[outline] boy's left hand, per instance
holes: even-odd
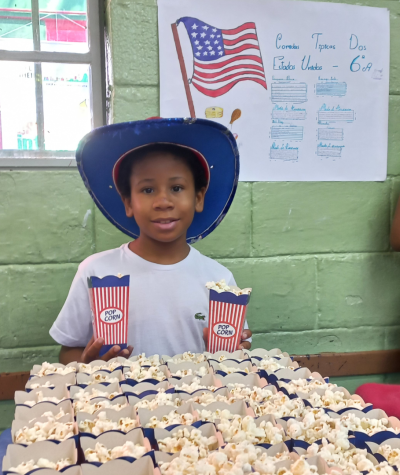
[[[252,331],[249,329],[245,329],[242,333],[241,341],[237,349],[249,350],[251,347],[251,342],[245,341],[243,340],[246,340],[252,337]],[[208,350],[207,346],[208,340],[208,328],[204,328],[203,331],[203,338],[205,343],[206,349],[207,352]]]

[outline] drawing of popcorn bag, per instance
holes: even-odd
[[[229,352],[234,352],[238,347],[241,340],[241,336],[245,320],[247,308],[250,298],[250,294],[235,295],[233,292],[220,292],[210,289],[208,339],[208,350],[211,354],[221,350]]]
[[[93,333],[95,338],[104,338],[104,344],[100,352],[100,356],[104,354],[112,348],[112,346],[117,345],[123,349],[127,348],[128,321],[129,301],[129,288],[130,276],[128,275],[119,277],[110,275],[102,278],[92,276],[88,278],[88,283],[90,302],[92,314]]]

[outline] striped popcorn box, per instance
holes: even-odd
[[[127,348],[128,319],[129,303],[129,283],[130,279],[129,275],[119,277],[110,275],[102,278],[91,276],[88,280],[89,294],[92,313],[92,319],[94,338],[104,338],[104,344],[100,352],[100,356],[104,354],[115,345],[119,345],[123,349]]]
[[[238,347],[241,340],[241,336],[245,320],[247,307],[251,294],[237,295],[231,292],[223,292],[219,293],[214,290],[210,289],[209,314],[208,350],[211,354],[221,350],[229,352],[234,352]]]

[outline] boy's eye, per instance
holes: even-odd
[[[142,191],[143,193],[148,194],[152,193],[153,189],[151,188],[144,188]]]
[[[180,185],[176,185],[172,187],[172,189],[175,193],[176,192],[182,191],[183,187]]]

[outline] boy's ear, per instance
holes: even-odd
[[[203,211],[204,207],[204,201],[206,192],[206,188],[204,187],[197,191],[196,194],[195,201],[196,199],[195,211],[199,213]]]
[[[126,197],[121,197],[122,200],[125,208],[126,215],[130,218],[134,216],[131,204],[131,199]]]

